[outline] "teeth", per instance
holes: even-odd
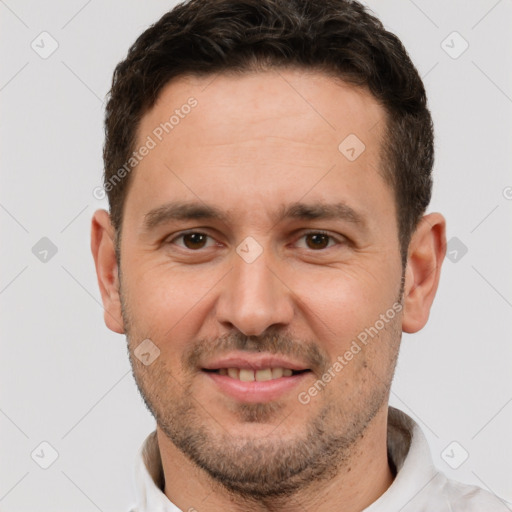
[[[272,378],[274,379],[281,378],[283,375],[283,368],[273,368],[272,371]]]
[[[237,379],[238,381],[239,377],[239,370],[235,368],[229,368],[228,370],[228,374],[230,378]]]
[[[239,380],[245,382],[255,381],[255,375],[253,370],[247,369],[240,369],[239,376]]]
[[[255,380],[258,381],[267,381],[272,379],[272,373],[271,369],[265,369],[263,370],[259,370],[255,372]]]
[[[291,369],[287,368],[268,368],[255,371],[251,369],[225,368],[218,369],[220,375],[228,376],[231,378],[245,382],[249,382],[256,381],[260,382],[277,379],[284,377],[290,377],[293,373]]]

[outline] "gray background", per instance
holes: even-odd
[[[132,471],[136,451],[155,423],[143,405],[130,373],[124,337],[112,333],[103,325],[102,308],[89,246],[90,219],[94,210],[107,205],[93,196],[93,189],[101,184],[104,98],[115,66],[139,33],[175,3],[84,0],[33,2],[0,0],[1,67],[0,72],[1,165],[0,222],[3,242],[0,246],[0,315],[1,343],[0,372],[0,511],[126,511],[133,500]],[[426,433],[436,465],[453,478],[484,487],[512,503],[512,342],[512,272],[512,176],[510,172],[512,120],[511,33],[512,1],[375,0],[368,4],[404,42],[425,81],[437,132],[434,199],[430,211],[441,211],[447,217],[450,259],[445,260],[439,292],[427,327],[417,335],[405,336],[392,394],[392,402],[416,419]],[[51,449],[39,446],[45,440],[59,453],[56,461],[46,470],[37,465],[51,462]],[[52,38],[59,46],[46,60],[39,53],[51,50]],[[461,461],[466,450],[470,457],[456,470],[447,465]],[[47,248],[49,238],[58,251],[53,255]],[[470,47],[460,56],[466,40]]]

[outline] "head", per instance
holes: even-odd
[[[232,491],[254,497],[293,492],[298,486],[327,476],[350,459],[367,428],[386,408],[402,332],[415,332],[424,326],[436,291],[444,248],[444,219],[438,214],[423,215],[430,199],[434,133],[422,82],[400,41],[359,3],[340,0],[219,0],[194,0],[178,5],[139,37],[124,60],[116,67],[106,113],[105,184],[111,211],[94,214],[92,244],[108,327],[127,336],[130,359],[137,384],[162,433],[192,461]],[[262,379],[271,376],[263,367],[293,366],[294,374],[274,393],[234,395],[224,371],[227,359],[241,368],[245,354],[258,361]]]

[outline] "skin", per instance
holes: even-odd
[[[108,328],[127,336],[134,375],[145,401],[155,417],[168,498],[182,510],[237,511],[339,511],[362,511],[386,491],[395,477],[387,461],[386,436],[389,392],[403,331],[413,333],[425,326],[437,287],[445,249],[445,220],[436,212],[423,217],[411,239],[406,268],[402,269],[394,193],[379,171],[380,144],[385,140],[385,113],[368,91],[342,83],[321,73],[284,69],[233,76],[181,77],[166,85],[154,107],[141,118],[137,147],[192,95],[199,104],[136,166],[125,202],[120,247],[120,269],[116,259],[113,230],[107,211],[97,210],[92,221],[92,247]],[[274,400],[252,404],[224,394],[201,369],[209,360],[236,350],[246,353],[262,352],[294,357],[310,370],[296,387]],[[395,304],[403,307],[306,406],[297,399],[299,392],[306,392],[350,347],[357,335],[374,324]],[[173,201],[187,201],[217,206],[227,218],[169,220],[149,230],[144,226],[149,211]],[[344,202],[363,219],[358,224],[343,216],[324,219],[276,218],[281,208],[298,201],[309,204]],[[367,147],[355,161],[349,161],[337,148],[349,134],[355,134]],[[146,367],[132,353],[147,337],[161,350],[156,360]],[[249,264],[235,250],[247,236],[254,237],[263,252]],[[185,229],[206,234],[202,239],[178,238]],[[305,236],[321,229],[333,238]]]

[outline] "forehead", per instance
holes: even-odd
[[[317,202],[334,200],[340,192],[356,201],[366,195],[367,203],[383,193],[392,201],[392,194],[380,171],[380,152],[385,126],[385,112],[368,90],[344,83],[322,73],[293,69],[279,69],[234,75],[184,76],[172,81],[164,87],[152,109],[143,116],[138,130],[136,150],[151,141],[151,150],[141,159],[133,173],[129,195],[136,206],[143,207],[142,202],[150,197],[153,208],[170,200],[197,199],[212,203],[216,196],[232,209],[254,208],[267,202],[283,206],[287,197],[294,203],[307,194]]]
[[[222,142],[231,143],[247,138],[248,133],[257,132],[263,123],[268,137],[279,133],[289,125],[298,141],[335,143],[347,129],[368,139],[370,129],[376,136],[384,126],[384,110],[366,88],[358,87],[318,71],[291,68],[239,73],[224,73],[203,76],[185,75],[174,79],[162,89],[152,109],[143,116],[138,132],[139,137],[150,132],[161,123],[169,120],[171,115],[193,97],[197,100],[199,108],[194,108],[188,124],[190,129],[198,130],[204,142]],[[187,136],[187,129],[176,125],[171,132],[176,141]],[[244,125],[243,133],[233,127],[237,125]],[[211,130],[211,121],[215,122],[215,130]],[[383,124],[378,129],[372,130],[377,124]]]

